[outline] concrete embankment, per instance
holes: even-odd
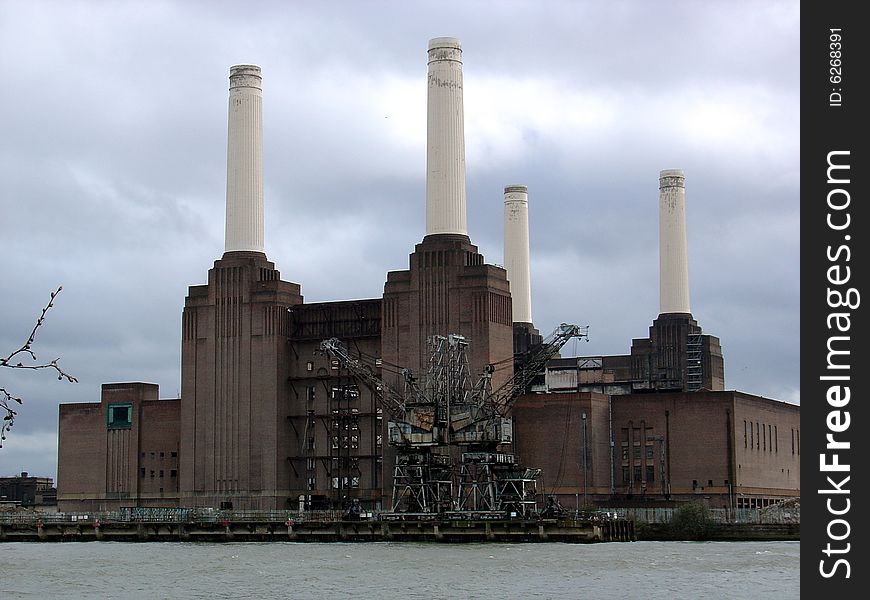
[[[471,520],[443,521],[378,521],[230,522],[145,522],[123,521],[119,522],[94,520],[89,522],[9,523],[0,525],[0,541],[60,542],[65,541],[193,541],[216,542],[242,541],[351,542],[380,541],[485,542],[560,542],[583,543],[614,541],[635,541],[634,523],[627,520],[613,520],[599,523],[578,521],[532,520],[475,521]]]
[[[706,530],[695,535],[676,532],[666,523],[646,523],[637,525],[637,539],[645,541],[675,541],[694,540],[717,541],[800,541],[800,523],[760,524],[756,523],[716,524]]]

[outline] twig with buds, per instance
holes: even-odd
[[[58,363],[59,358],[45,363],[39,363],[36,355],[32,349],[38,329],[43,325],[47,312],[54,306],[53,301],[63,288],[59,286],[57,290],[53,291],[49,301],[42,311],[28,338],[22,346],[5,357],[0,358],[0,367],[37,370],[42,369],[50,369],[56,372],[58,380],[66,380],[71,383],[78,383],[77,378],[65,372]],[[5,441],[7,431],[12,428],[17,412],[12,408],[11,403],[23,404],[23,400],[9,392],[6,388],[0,387],[0,411],[5,412],[0,427],[0,449]],[[26,364],[20,361],[21,355],[26,355],[36,364]]]

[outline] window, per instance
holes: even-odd
[[[132,427],[132,403],[116,404],[109,404],[107,408],[107,428],[112,429],[128,429]]]
[[[639,445],[635,445],[633,451],[633,456],[635,460],[640,460],[641,456],[641,449]]]
[[[170,452],[170,457],[173,458],[177,458],[178,454],[176,451],[172,451],[174,452]]]
[[[646,448],[646,458],[651,460],[654,456],[654,450],[652,445],[647,445]]]
[[[711,487],[713,486],[713,480],[708,480],[708,486]]]
[[[629,458],[628,446],[624,443],[623,442],[622,449],[622,460],[626,462]]]
[[[796,436],[797,444],[797,454],[799,457],[800,453],[800,431],[798,428],[796,431],[797,438]]]
[[[312,436],[308,438],[307,449],[310,450],[314,450],[315,448],[315,437]]]
[[[164,477],[164,470],[159,470],[159,477],[162,478]]]
[[[307,469],[310,470],[315,470],[316,467],[314,458],[309,457],[307,460]]]
[[[629,467],[625,466],[623,467],[622,468],[622,477],[623,483],[630,483]]]
[[[376,446],[382,446],[382,436],[381,434],[377,434],[376,437]]]
[[[648,465],[647,467],[646,465],[646,482],[651,483],[649,482],[654,482],[655,478],[655,469],[652,465]]]
[[[773,452],[773,447],[774,445],[772,433],[772,427],[769,423],[768,426],[768,430],[769,448],[768,446],[769,452]]]
[[[177,477],[177,471],[176,469],[172,469],[171,471],[170,469],[170,476],[173,478]]]
[[[641,465],[640,467],[639,465],[634,467],[634,480],[639,482],[641,479],[642,472],[641,471]]]
[[[154,470],[150,470],[150,478],[154,478],[155,476],[155,472]]]
[[[352,476],[350,482],[351,488],[359,488],[360,486],[360,477],[358,476]]]
[[[765,424],[761,424],[761,428],[763,443],[762,449],[765,451],[767,450],[767,432]]]
[[[774,425],[774,434],[775,448],[775,452],[778,453],[778,430],[776,425]]]
[[[743,421],[744,425],[744,448],[747,448],[747,434],[747,421],[745,420]]]
[[[332,439],[332,444],[331,444],[333,449],[338,449],[339,447],[339,440],[338,436],[333,436]]]
[[[750,448],[754,448],[754,432],[752,423],[750,421],[749,426],[750,442],[749,446]]]
[[[357,435],[352,435],[351,438],[351,448],[356,449],[359,447],[359,436]]]
[[[141,468],[140,469],[140,477],[143,477],[144,479],[145,473],[145,468],[143,467]]]
[[[310,372],[314,370],[314,364],[312,361],[308,361],[306,365],[306,370]],[[312,390],[314,388],[309,388],[309,390]]]
[[[308,486],[308,490],[311,491],[316,489],[316,477],[309,477],[307,481]]]

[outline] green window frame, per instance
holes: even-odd
[[[128,429],[132,427],[132,415],[133,417],[132,403],[112,403],[107,406],[106,424],[108,429]]]

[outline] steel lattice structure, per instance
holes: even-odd
[[[336,359],[373,392],[390,417],[388,424],[388,441],[397,451],[393,475],[392,511],[411,513],[443,513],[453,511],[468,513],[499,513],[525,517],[536,510],[536,481],[541,469],[522,468],[514,454],[504,450],[512,443],[512,420],[507,416],[514,402],[527,388],[533,378],[570,338],[588,338],[588,328],[563,323],[541,344],[528,352],[522,365],[506,383],[495,391],[491,390],[492,365],[488,366],[476,381],[472,382],[467,350],[469,342],[460,334],[428,337],[429,362],[425,374],[418,378],[407,368],[400,369],[403,385],[401,391],[386,383],[375,371],[382,366],[378,359],[352,355],[340,340],[334,338],[321,342],[321,349]]]

